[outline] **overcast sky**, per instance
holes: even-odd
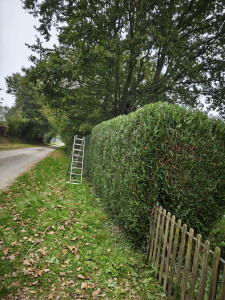
[[[37,31],[34,29],[34,25],[38,26],[38,21],[31,15],[22,8],[22,4],[21,0],[0,0],[0,88],[4,88],[4,91],[0,91],[0,99],[3,98],[3,106],[7,105],[11,107],[14,103],[15,100],[13,96],[10,95],[5,92],[6,87],[4,78],[7,76],[12,75],[12,73],[21,72],[21,67],[27,67],[31,66],[31,62],[28,59],[32,52],[24,43],[35,44],[35,35],[37,35]]]

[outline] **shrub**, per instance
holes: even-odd
[[[110,211],[115,218],[133,237],[137,243],[141,243],[145,240],[149,225],[150,212],[154,203],[158,203],[195,230],[200,233],[206,234],[216,221],[220,219],[225,209],[225,125],[221,120],[210,119],[203,112],[188,110],[179,106],[161,102],[148,105],[128,115],[118,117],[102,123],[93,128],[92,132],[87,142],[85,164],[87,174],[96,186],[99,193],[107,204]]]
[[[224,260],[225,258],[225,216],[223,217],[216,223],[210,232],[208,238],[213,248],[217,246],[218,247],[220,247],[221,251],[221,258],[222,256]]]

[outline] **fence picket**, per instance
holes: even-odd
[[[177,248],[180,231],[181,225],[181,220],[179,219],[177,223],[175,236],[174,243],[173,247],[172,256],[170,267],[170,273],[168,287],[168,293],[167,299],[169,300],[171,298],[171,294],[172,288],[173,278],[175,263],[176,256],[177,252]]]
[[[209,296],[208,300],[213,300],[215,299],[216,291],[218,276],[219,263],[220,255],[220,250],[217,246],[215,249],[213,260],[212,274],[210,287]]]
[[[186,288],[187,284],[188,276],[189,267],[191,256],[192,247],[192,243],[194,232],[195,231],[191,228],[189,231],[189,236],[187,248],[185,264],[183,277],[182,279],[181,296],[181,300],[185,299]]]
[[[204,245],[203,256],[202,269],[200,281],[198,297],[198,300],[202,300],[204,299],[204,295],[206,280],[207,276],[208,264],[208,256],[209,252],[210,244],[208,240],[206,240]]]
[[[225,300],[225,265],[224,263],[223,274],[222,283],[222,287],[221,291],[220,300]]]
[[[197,278],[198,265],[199,259],[199,255],[201,247],[201,242],[202,238],[200,234],[197,235],[195,250],[193,264],[192,270],[191,281],[189,292],[188,299],[191,300],[193,299],[194,292],[196,280]]]
[[[153,221],[152,223],[154,212],[156,210],[152,209],[150,220],[149,236],[148,240],[147,249],[147,256],[148,258],[150,249],[151,237],[152,233],[153,227],[152,229],[153,225]]]
[[[165,273],[163,286],[163,290],[166,291],[167,282],[168,278],[169,266],[171,255],[172,246],[173,242],[174,229],[175,221],[175,217],[173,214],[171,221],[170,231],[170,235],[167,254],[166,260]]]
[[[153,250],[154,240],[155,230],[155,226],[157,215],[157,210],[158,212],[156,205],[154,208],[155,210],[154,219],[150,221],[153,223],[152,226],[151,238],[151,242],[149,256],[149,261],[150,261],[152,256]]]
[[[187,230],[187,226],[188,225],[184,224],[182,230],[182,234],[181,238],[180,247],[178,255],[178,260],[176,276],[175,286],[177,287],[177,286],[180,281],[181,269],[183,258],[184,251],[185,245],[186,239],[185,241]],[[177,295],[177,289],[175,289],[174,299],[176,299]]]
[[[161,249],[162,239],[164,231],[165,218],[166,214],[166,210],[164,208],[162,215],[162,220],[160,230],[160,234],[158,246],[156,261],[155,270],[155,276],[157,279],[158,274],[159,264],[160,255]]]
[[[158,237],[160,225],[161,216],[162,212],[162,208],[160,205],[158,212],[157,226],[155,236],[154,250],[153,253],[152,264],[154,267],[155,263],[156,253],[157,247]]]
[[[167,214],[166,228],[165,231],[163,247],[162,254],[161,264],[160,269],[159,277],[159,281],[160,285],[162,281],[162,276],[164,267],[165,257],[165,253],[167,244],[169,228],[169,222],[170,224],[171,215],[169,211]]]

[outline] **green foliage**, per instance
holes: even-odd
[[[34,81],[41,81],[42,91],[45,95],[46,103],[55,109],[70,110],[77,115],[76,120],[77,129],[87,124],[96,125],[99,120],[103,121],[122,114],[127,114],[146,104],[158,101],[178,102],[194,107],[201,105],[200,99],[203,95],[210,105],[224,114],[224,29],[225,18],[223,0],[192,0],[170,1],[166,0],[158,1],[141,0],[137,1],[99,0],[56,1],[42,0],[38,1],[22,0],[26,9],[40,20],[39,33],[48,40],[51,33],[51,27],[55,26],[59,43],[51,49],[45,49],[38,38],[36,45],[29,47],[37,53],[37,57],[33,56],[31,58],[35,65],[32,71]]]
[[[14,73],[13,75],[6,78],[7,88],[7,92],[15,96],[16,98],[16,105],[9,109],[5,115],[7,122],[9,126],[9,133],[11,137],[16,137],[21,138],[26,141],[35,142],[46,142],[50,139],[56,135],[56,131],[49,122],[44,114],[41,101],[42,97],[41,93],[39,92],[39,88],[27,80],[27,77],[22,75],[18,73]]]
[[[225,217],[222,217],[213,227],[209,234],[208,233],[208,238],[210,242],[213,247],[220,247],[221,251],[221,256],[224,260],[225,258]]]
[[[225,176],[224,172],[225,166],[225,126],[222,121],[208,118],[206,114],[196,111],[188,110],[179,106],[160,102],[155,104],[148,105],[126,116],[121,116],[100,124],[93,129],[90,137],[87,141],[86,159],[85,163],[87,174],[96,186],[100,195],[108,205],[110,211],[116,219],[126,230],[132,234],[137,243],[141,243],[145,240],[149,224],[150,211],[155,203],[161,204],[165,208],[189,226],[194,228],[199,233],[206,234],[216,221],[220,219],[225,207]]]

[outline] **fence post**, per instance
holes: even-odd
[[[169,300],[171,298],[171,294],[172,288],[173,278],[175,263],[176,256],[177,250],[178,241],[180,232],[181,224],[181,220],[179,219],[177,223],[175,236],[174,243],[173,247],[172,256],[170,267],[170,273],[168,287],[168,295],[167,299]]]
[[[175,286],[177,287],[177,286],[180,281],[181,269],[183,258],[184,251],[185,245],[186,239],[185,241],[187,230],[187,226],[188,225],[184,224],[182,230],[182,234],[181,238],[180,247],[178,255],[178,260],[176,276]],[[176,290],[175,288],[174,299],[176,299],[177,295],[177,288]]]
[[[191,300],[193,299],[194,291],[197,275],[198,268],[199,256],[200,251],[201,247],[201,242],[202,238],[200,234],[197,235],[195,250],[193,262],[192,273],[191,278],[191,282],[189,292],[188,299]]]
[[[161,261],[159,277],[159,282],[161,285],[162,280],[163,268],[164,268],[165,254],[167,243],[168,238],[169,224],[171,216],[170,212],[168,212],[167,215],[166,227],[165,231],[163,247],[162,253],[162,257]]]
[[[157,279],[158,274],[159,264],[160,255],[161,249],[162,239],[164,231],[164,227],[166,214],[166,210],[164,208],[162,215],[162,220],[160,230],[160,234],[158,246],[156,261],[155,272],[155,276]]]
[[[225,263],[224,265],[223,271],[222,286],[221,291],[220,300],[224,300],[225,298]]]
[[[153,250],[154,241],[155,229],[156,226],[155,226],[157,215],[158,208],[155,206],[154,209],[155,207],[155,211],[154,220],[152,221],[153,223],[152,227],[151,238],[150,236],[151,242],[149,256],[149,261],[150,261],[152,256]]]
[[[195,231],[191,228],[189,232],[189,236],[187,248],[185,264],[183,277],[182,280],[181,296],[181,300],[185,299],[185,295],[187,283],[189,267],[191,257],[192,243],[194,232]]]
[[[215,249],[213,260],[212,274],[210,287],[209,296],[208,300],[213,300],[215,299],[216,291],[218,276],[219,263],[220,255],[220,250],[217,246]]]
[[[151,236],[153,228],[152,229],[153,223],[153,216],[155,211],[154,207],[155,208],[154,206],[151,212],[150,222],[149,235],[147,247],[146,251],[147,249],[147,257],[149,256],[150,246],[151,240]]]
[[[164,293],[166,290],[168,276],[169,266],[171,255],[172,246],[173,242],[174,229],[175,221],[175,216],[173,215],[171,220],[170,235],[168,247],[166,263],[165,269],[165,273],[163,287]]]
[[[152,264],[154,267],[155,263],[156,253],[157,247],[158,237],[160,225],[161,216],[162,212],[162,207],[160,206],[158,210],[158,214],[157,225],[155,235],[155,239],[154,248],[153,255]]]
[[[206,240],[204,246],[203,254],[202,269],[200,281],[199,287],[198,300],[203,300],[204,298],[204,293],[206,281],[207,276],[208,264],[208,256],[209,252],[210,244],[208,240]]]

